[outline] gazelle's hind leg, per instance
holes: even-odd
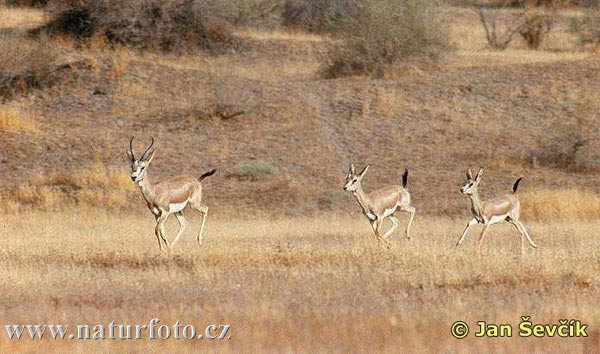
[[[524,244],[525,240],[525,236],[518,225],[514,222],[514,220],[509,217],[509,218],[505,219],[516,228],[520,235],[521,245],[521,254],[524,254],[524,249],[525,245]]]
[[[515,223],[518,228],[520,228],[521,232],[524,234],[527,239],[529,243],[533,248],[537,248],[538,247],[529,234],[523,223],[518,220],[514,220]]]
[[[486,224],[483,229],[481,233],[479,238],[477,247],[479,252],[481,250],[481,246],[484,239],[488,230],[490,225],[488,224]]]
[[[176,236],[171,243],[170,247],[172,248],[176,243],[184,231],[187,225],[186,219],[185,218],[182,212],[181,211],[176,213],[175,214],[175,215],[180,225],[180,227]]]
[[[409,213],[409,220],[405,231],[406,237],[409,241],[410,239],[410,230],[416,211],[416,210],[414,207],[410,206],[404,206],[406,207],[401,207],[400,210],[404,211]]]
[[[194,209],[202,213],[202,220],[200,229],[197,238],[198,245],[200,246],[202,242],[203,232],[204,227],[206,220],[209,208],[207,206],[200,203],[191,203],[190,206]]]

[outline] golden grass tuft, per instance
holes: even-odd
[[[119,209],[127,206],[127,193],[134,189],[127,172],[111,169],[99,161],[88,166],[77,169],[68,173],[62,172],[34,177],[30,182],[17,187],[13,194],[16,202],[43,210],[57,210],[74,205],[102,206],[108,209]]]
[[[0,107],[0,131],[16,132],[33,131],[37,130],[37,124],[32,110],[20,105],[8,105]]]
[[[522,210],[523,218],[527,220],[546,221],[564,221],[591,220],[600,219],[600,195],[582,191],[575,189],[543,189],[527,193],[521,194]]]

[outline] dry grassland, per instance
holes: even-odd
[[[104,214],[88,210],[49,214],[36,212],[3,219],[3,236],[0,304],[2,323],[118,323],[143,324],[155,317],[168,324],[178,321],[200,327],[210,323],[231,324],[232,339],[224,341],[80,341],[2,342],[2,352],[85,352],[94,351],[183,353],[188,351],[243,352],[482,352],[589,352],[598,347],[600,316],[597,305],[599,269],[599,221],[585,222],[526,223],[540,248],[530,249],[520,258],[518,235],[509,225],[493,227],[480,254],[475,251],[475,229],[460,249],[452,247],[462,229],[464,220],[417,217],[413,241],[408,242],[396,234],[390,252],[376,246],[366,220],[340,216],[273,220],[209,219],[205,244],[200,250],[193,240],[199,222],[196,218],[172,255],[157,252],[151,217]],[[461,319],[474,326],[477,319],[517,325],[524,314],[539,323],[555,323],[562,318],[577,318],[590,325],[589,339],[527,339],[509,338],[456,340],[450,336],[450,324]],[[167,231],[173,236],[174,222]]]

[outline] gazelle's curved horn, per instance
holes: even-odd
[[[151,137],[151,143],[144,153],[140,159],[140,160],[144,160],[147,156],[148,153],[153,146],[154,144],[154,139],[155,138]]]
[[[132,161],[135,161],[136,160],[133,150],[133,143],[134,137],[132,136],[130,140],[130,144],[129,142],[130,148],[130,152]]]

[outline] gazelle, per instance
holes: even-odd
[[[147,171],[157,149],[150,151],[154,144],[154,139],[139,159],[134,156],[133,143],[134,138],[132,136],[127,154],[131,162],[132,173],[131,178],[139,187],[148,207],[154,215],[156,220],[155,233],[159,247],[162,251],[161,239],[170,250],[177,241],[188,224],[182,212],[187,205],[202,213],[202,222],[197,238],[198,245],[201,245],[203,230],[209,208],[201,203],[202,191],[201,181],[215,173],[215,169],[203,174],[198,178],[187,175],[180,175],[155,183],[151,183]],[[180,226],[176,236],[170,244],[165,236],[165,222],[171,214],[175,214]]]
[[[410,239],[410,229],[416,210],[415,208],[410,205],[411,200],[409,192],[406,188],[408,183],[408,170],[405,171],[402,177],[402,186],[397,185],[393,185],[368,193],[364,193],[361,182],[369,167],[368,163],[359,174],[356,174],[354,164],[351,164],[349,172],[343,190],[352,192],[361,207],[363,213],[369,221],[378,241],[383,244],[389,249],[390,245],[388,238],[395,230],[399,225],[399,220],[393,215],[397,210],[401,210],[410,214],[409,220],[405,231],[407,239]],[[383,222],[387,217],[393,225],[382,235],[381,233]]]
[[[456,245],[458,247],[464,239],[470,227],[479,223],[485,225],[479,237],[478,248],[479,249],[490,226],[501,222],[508,222],[515,226],[521,235],[521,251],[524,252],[524,239],[527,238],[528,242],[533,248],[537,248],[537,246],[520,220],[520,214],[521,208],[517,193],[518,186],[522,179],[522,176],[516,180],[513,186],[512,194],[507,194],[482,202],[479,196],[478,189],[483,173],[483,168],[480,169],[474,179],[470,167],[467,171],[467,180],[460,190],[464,194],[468,196],[471,200],[471,204],[472,219],[468,222],[464,231]]]

